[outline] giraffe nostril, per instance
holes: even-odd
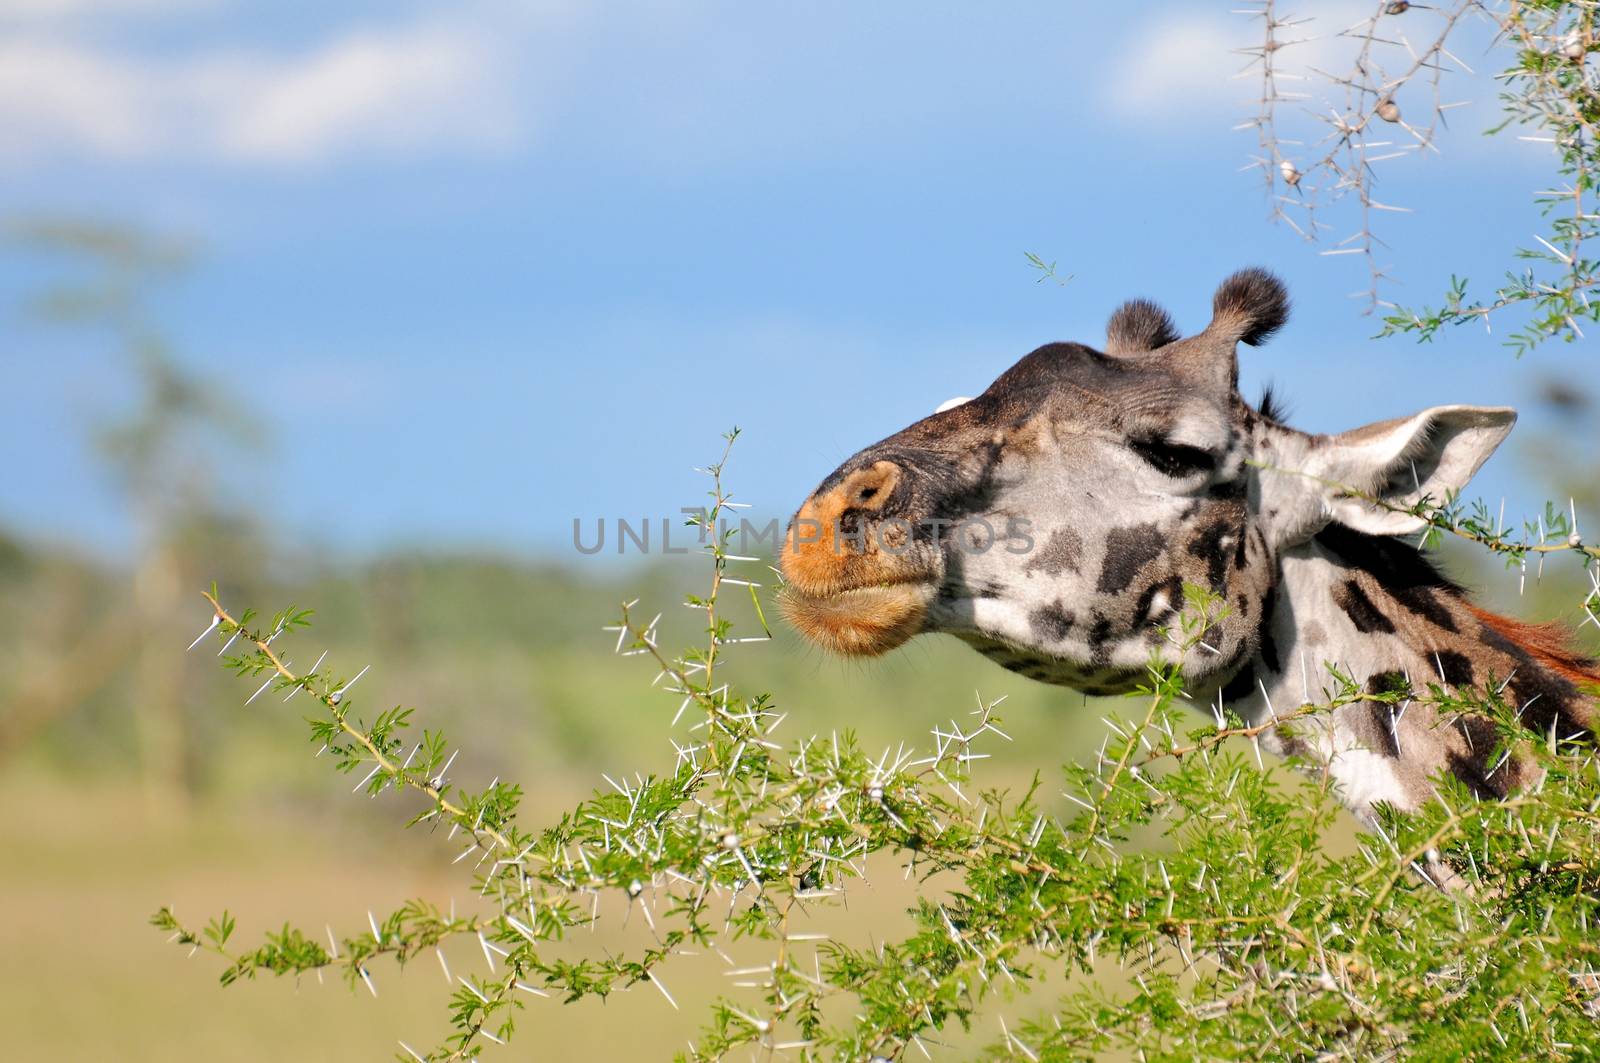
[[[901,467],[893,461],[880,459],[866,466],[857,468],[848,475],[836,490],[834,497],[841,506],[848,508],[858,508],[862,511],[881,514],[894,500],[903,474]]]

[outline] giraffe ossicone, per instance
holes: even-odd
[[[1001,665],[1035,679],[1095,694],[1125,693],[1142,682],[1152,653],[1171,652],[1163,636],[1184,604],[1184,584],[1204,585],[1227,602],[1227,612],[1180,661],[1196,703],[1221,700],[1250,722],[1268,722],[1275,711],[1321,700],[1328,662],[1373,689],[1501,686],[1538,729],[1593,735],[1599,670],[1552,631],[1485,613],[1401,536],[1426,526],[1413,507],[1457,493],[1508,435],[1517,417],[1511,408],[1446,405],[1329,436],[1289,428],[1268,402],[1254,407],[1238,391],[1237,344],[1262,344],[1287,321],[1289,302],[1283,283],[1266,271],[1247,268],[1218,287],[1208,327],[1184,339],[1165,310],[1146,300],[1131,301],[1111,315],[1104,352],[1078,343],[1049,343],[1022,358],[975,398],[958,400],[846,460],[803,502],[783,543],[784,611],[809,639],[845,655],[881,655],[921,633],[950,633]],[[1451,771],[1482,796],[1502,796],[1530,782],[1519,758],[1498,759],[1493,723],[1474,716],[1443,718],[1422,701],[1399,713],[1386,704],[1362,701],[1307,720],[1292,736],[1268,731],[1263,743],[1323,765],[1358,814],[1381,801],[1413,809],[1430,795],[1434,775]]]

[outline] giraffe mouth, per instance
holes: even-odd
[[[923,579],[908,579],[815,594],[806,592],[792,582],[784,587],[778,602],[785,617],[802,635],[829,650],[848,656],[878,656],[903,644],[922,630],[928,607],[936,592],[936,583]]]

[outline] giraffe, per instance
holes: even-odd
[[[1025,356],[975,398],[958,400],[849,458],[823,480],[794,516],[780,552],[784,614],[805,637],[845,655],[879,655],[924,632],[948,632],[999,664],[1028,677],[1098,695],[1128,692],[1142,682],[1153,650],[1179,656],[1163,639],[1183,605],[1185,583],[1210,587],[1228,609],[1179,660],[1195,703],[1225,703],[1251,725],[1269,724],[1280,709],[1317,701],[1328,662],[1376,693],[1397,687],[1467,689],[1495,683],[1534,726],[1566,736],[1594,734],[1598,664],[1570,650],[1560,628],[1524,624],[1484,611],[1402,536],[1426,526],[1409,508],[1459,491],[1510,432],[1517,414],[1509,408],[1446,405],[1334,435],[1311,435],[1288,426],[1269,395],[1253,407],[1238,391],[1237,344],[1260,345],[1286,322],[1290,302],[1281,280],[1258,268],[1225,279],[1214,295],[1212,320],[1202,333],[1183,339],[1166,311],[1146,299],[1126,302],[1109,320],[1104,352],[1076,343],[1048,343]],[[1345,804],[1369,823],[1378,802],[1413,810],[1432,794],[1432,779],[1449,771],[1481,797],[1501,797],[1529,784],[1532,769],[1515,757],[1496,756],[1496,727],[1482,716],[1441,716],[1429,702],[1402,706],[1361,700],[1261,737],[1270,752],[1298,755],[1329,773]]]

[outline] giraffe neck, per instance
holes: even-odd
[[[1335,524],[1281,557],[1281,579],[1267,606],[1257,654],[1219,691],[1222,701],[1254,724],[1304,704],[1327,703],[1336,689],[1328,665],[1375,693],[1402,688],[1424,693],[1432,683],[1450,690],[1500,689],[1529,725],[1544,731],[1554,725],[1561,738],[1593,729],[1596,722],[1591,685],[1600,683],[1594,662],[1572,655],[1550,629],[1522,625],[1480,610],[1414,548],[1398,540],[1365,535]],[[1293,736],[1269,731],[1262,739],[1272,751],[1300,756],[1325,766],[1350,806],[1364,816],[1380,800],[1404,809],[1415,809],[1433,793],[1430,779],[1448,770],[1481,796],[1502,796],[1531,782],[1531,768],[1515,757],[1501,757],[1494,724],[1484,717],[1439,713],[1433,705],[1411,700],[1398,706],[1362,701],[1297,722]]]

